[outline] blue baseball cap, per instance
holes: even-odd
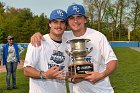
[[[50,20],[59,19],[61,19],[66,20],[67,16],[66,12],[65,11],[60,9],[55,9],[57,10],[53,10],[50,15]]]
[[[85,16],[85,11],[83,6],[78,4],[72,4],[74,5],[70,5],[67,10],[67,17],[68,17],[75,14],[79,14]]]

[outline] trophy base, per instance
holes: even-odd
[[[67,74],[68,78],[75,78],[73,79],[79,78],[83,78],[87,76],[86,72],[89,72],[94,71],[94,68],[92,63],[84,62],[86,63],[80,64],[73,64],[68,66],[68,73]]]

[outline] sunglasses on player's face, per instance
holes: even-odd
[[[15,40],[12,38],[10,39],[8,40]]]

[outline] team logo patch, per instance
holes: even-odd
[[[75,10],[77,12],[81,11],[80,10],[77,6],[73,6],[73,10]]]
[[[58,10],[57,13],[58,15],[63,16],[63,12],[60,10]]]
[[[51,56],[50,60],[54,60],[52,61],[55,62],[57,64],[62,64],[60,63],[64,62],[65,58],[64,53],[60,51],[54,50],[52,55]]]

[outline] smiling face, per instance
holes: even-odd
[[[59,37],[61,38],[63,34],[65,29],[66,29],[66,22],[62,19],[54,19],[56,20],[51,20],[49,24],[50,28],[50,35],[52,38]]]
[[[81,34],[79,33],[84,34],[85,32],[85,23],[87,23],[87,21],[86,17],[78,14],[74,15],[72,15],[68,18],[68,22],[69,26],[72,30],[74,34],[78,33]]]

